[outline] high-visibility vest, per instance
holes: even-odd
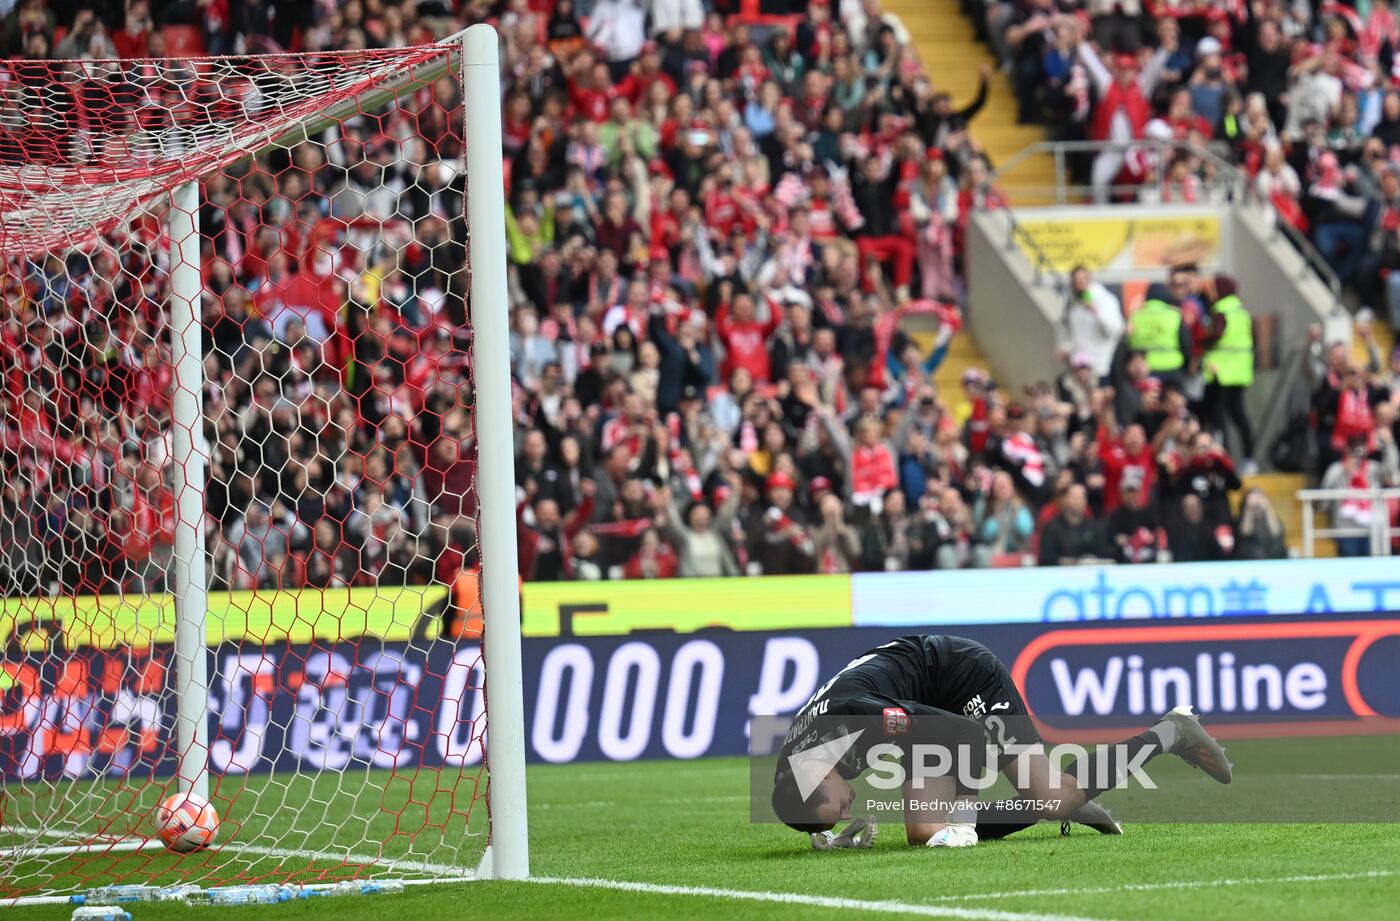
[[[1252,332],[1252,318],[1237,296],[1230,295],[1217,302],[1213,309],[1225,318],[1225,326],[1222,335],[1205,353],[1203,364],[1207,382],[1234,387],[1251,386],[1254,378],[1254,346]]]
[[[453,600],[455,604],[457,617],[449,626],[448,632],[453,639],[481,639],[483,635],[483,616],[481,596],[480,571],[463,569],[457,576],[452,587]]]
[[[1180,350],[1180,332],[1182,317],[1181,312],[1160,300],[1148,299],[1131,316],[1129,323],[1128,344],[1131,349],[1144,352],[1150,370],[1155,373],[1179,370],[1185,365],[1185,357]]]

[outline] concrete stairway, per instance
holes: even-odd
[[[1395,343],[1393,333],[1384,320],[1378,319],[1373,325],[1373,338],[1379,350],[1383,368]],[[1356,336],[1353,343],[1352,356],[1354,361],[1364,367],[1368,359],[1367,352],[1361,337]]]
[[[884,9],[899,16],[911,34],[914,46],[931,77],[935,90],[950,93],[957,108],[974,99],[979,83],[979,70],[985,65],[995,68],[996,61],[985,47],[977,42],[971,23],[962,16],[956,0],[884,0]],[[993,164],[1003,163],[1030,144],[1045,139],[1041,127],[1017,125],[1016,99],[1007,78],[994,70],[987,103],[971,124],[972,135],[984,146]],[[967,331],[958,332],[950,345],[947,357],[934,376],[944,400],[954,409],[961,402],[960,379],[968,368],[988,369],[990,364]],[[1017,169],[1011,179],[1023,186],[1053,184],[1053,165],[1049,156],[1039,156]],[[905,330],[925,349],[929,349],[936,331],[914,319]],[[1046,201],[1018,194],[1016,184],[1006,189],[1014,205]]]
[[[1267,473],[1245,479],[1245,489],[1257,487],[1263,490],[1285,527],[1290,548],[1300,554],[1302,550],[1302,507],[1296,498],[1296,493],[1307,486],[1306,476],[1300,474]],[[1374,338],[1383,363],[1387,361],[1394,342],[1393,333],[1384,322],[1376,322],[1373,327]],[[1352,347],[1352,360],[1363,366],[1368,359],[1364,343],[1360,336],[1354,336]],[[1336,554],[1332,540],[1320,539],[1315,543],[1314,557],[1331,557]],[[1320,527],[1325,527],[1327,523],[1320,512],[1315,523]],[[1258,449],[1261,454],[1268,448],[1262,445]]]
[[[947,357],[935,372],[934,380],[941,395],[949,407],[955,410],[963,399],[960,386],[962,376],[969,368],[990,369],[990,362],[979,349],[969,333],[964,330],[959,332],[950,343]],[[904,332],[917,342],[926,353],[931,349],[937,332],[936,328],[914,319],[905,324]]]
[[[911,33],[912,41],[936,89],[952,94],[955,106],[965,105],[976,94],[981,66],[997,64],[988,49],[977,40],[971,23],[963,16],[956,0],[884,0],[884,9],[899,16]],[[971,124],[972,135],[982,144],[994,165],[1003,164],[1029,145],[1047,139],[1041,126],[1017,124],[1017,103],[1008,77],[994,70],[987,104]],[[1245,488],[1261,487],[1284,523],[1290,548],[1301,550],[1301,508],[1294,494],[1307,485],[1303,475],[1268,473],[1246,478]],[[1027,159],[1002,181],[1003,189],[1014,206],[1054,203],[1048,192],[1054,181],[1053,161],[1047,153]],[[947,358],[934,376],[945,401],[954,408],[963,401],[959,385],[962,374],[971,367],[990,369],[990,363],[965,330],[954,338]],[[905,330],[925,348],[930,346],[935,331],[914,319]],[[1391,332],[1381,321],[1375,324],[1375,338],[1384,361],[1393,345]],[[1354,360],[1364,364],[1367,356],[1358,336],[1353,348]],[[1334,552],[1330,541],[1319,541],[1315,551],[1318,556],[1331,556]],[[1258,449],[1262,455],[1267,446]]]
[[[977,41],[972,24],[962,15],[957,0],[884,0],[883,9],[899,16],[912,35],[913,44],[931,78],[935,91],[950,92],[955,106],[963,106],[974,97],[978,87],[979,71],[983,65],[996,66],[996,61],[988,49]],[[982,144],[994,166],[1002,164],[1029,145],[1046,139],[1042,126],[1017,124],[1017,102],[1008,77],[994,70],[987,104],[971,123],[971,135]],[[1054,181],[1053,160],[1048,154],[1036,156],[1018,166],[1001,184],[1013,205],[1052,204],[1053,197],[1047,193]],[[1030,191],[1038,186],[1046,192]]]

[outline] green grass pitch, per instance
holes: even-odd
[[[557,919],[714,917],[822,919],[876,914],[1018,921],[1071,921],[1121,919],[1394,919],[1400,898],[1400,824],[1128,824],[1126,836],[1110,839],[1078,827],[1066,840],[1054,823],[967,850],[934,851],[905,847],[900,824],[886,821],[874,851],[813,853],[803,836],[779,826],[751,824],[748,817],[748,765],[742,758],[699,761],[541,766],[530,769],[532,871],[544,880],[530,883],[476,882],[415,887],[405,894],[226,909],[250,921],[334,918],[339,921],[484,917]],[[299,852],[362,850],[365,839],[389,840],[384,853],[424,861],[454,856],[468,868],[479,849],[479,836],[430,846],[391,836],[394,810],[407,803],[431,804],[460,784],[459,774],[419,774],[420,789],[384,789],[381,774],[318,782],[284,779],[261,803],[284,802],[287,811],[260,829],[245,823],[245,833]],[[1235,784],[1224,789],[1168,758],[1152,764],[1160,784],[1184,801],[1222,796],[1305,798],[1321,784],[1362,783],[1400,810],[1400,773],[1374,761],[1357,773],[1305,780],[1275,770],[1287,759],[1290,742],[1236,742],[1229,747],[1238,771]],[[335,866],[335,861],[242,854],[237,859],[245,876]],[[115,858],[114,870],[150,872],[163,881],[180,878],[175,858],[159,852]],[[68,919],[66,906],[0,909],[0,921]],[[169,921],[197,911],[180,905],[132,905],[134,921]],[[345,826],[337,815],[346,806],[383,805],[379,815]],[[646,884],[639,891],[604,887],[619,882]],[[473,806],[474,830],[485,804]],[[21,864],[16,877],[35,869]]]

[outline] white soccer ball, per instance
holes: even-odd
[[[168,797],[161,802],[157,810],[157,833],[162,842],[172,851],[178,853],[188,853],[211,845],[215,840],[219,824],[219,816],[214,806],[201,796],[193,793],[177,793]]]

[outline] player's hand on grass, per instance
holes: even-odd
[[[873,847],[877,831],[877,825],[873,819],[863,818],[856,818],[839,833],[828,831],[810,834],[813,850],[824,851],[854,848],[867,849]]]

